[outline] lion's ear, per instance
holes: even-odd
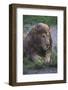
[[[32,33],[35,34],[37,31],[34,29],[32,29]]]
[[[37,32],[36,29],[35,24],[32,28],[32,33],[36,33]]]

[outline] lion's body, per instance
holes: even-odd
[[[24,43],[23,48],[24,46],[23,50],[24,48],[24,55],[25,55],[30,58],[34,61],[35,61],[40,59],[41,60],[40,58],[43,58],[43,62],[45,63],[49,63],[51,60],[50,56],[51,57],[52,42],[50,31],[49,28],[50,27],[46,24],[40,23],[38,24],[33,26],[31,31],[28,33],[23,42]]]

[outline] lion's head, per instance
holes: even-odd
[[[45,63],[48,62],[49,63],[51,59],[50,58],[51,56],[52,42],[50,31],[50,29],[48,25],[47,24],[39,23],[33,26],[32,27],[31,31],[29,32],[24,40],[24,46],[23,44],[24,48],[24,55],[28,56],[30,58],[35,61],[35,59],[38,60],[37,58],[39,57],[37,56],[45,58],[43,59]]]
[[[41,50],[45,52],[49,49],[50,49],[52,44],[51,45],[52,41],[51,38],[50,29],[48,25],[47,24],[39,23],[35,25],[32,27],[32,29],[31,33],[32,37],[31,35],[32,41],[34,45],[33,45],[35,49],[37,49],[39,52]]]

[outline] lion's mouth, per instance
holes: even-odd
[[[46,46],[48,47],[42,47],[42,49],[46,52],[48,49],[49,51],[50,46]]]
[[[46,52],[49,48],[47,48],[43,50]]]

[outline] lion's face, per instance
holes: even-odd
[[[42,49],[46,51],[47,50],[50,48],[51,44],[51,37],[48,25],[40,23],[41,24],[39,24],[35,26],[34,27],[34,32],[36,32],[32,35],[34,35],[34,38],[33,38],[35,42],[35,44],[37,47],[41,47]]]
[[[41,36],[41,40],[40,38],[41,42],[41,47],[46,51],[49,47],[50,49],[50,33],[48,31],[47,33],[43,33]]]

